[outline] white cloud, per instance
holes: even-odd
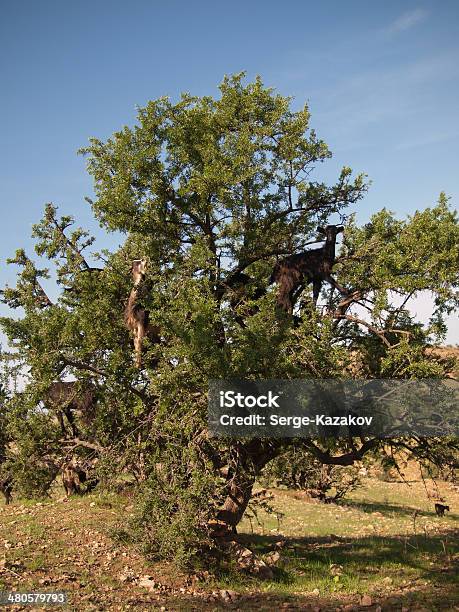
[[[388,31],[391,33],[396,33],[405,31],[417,25],[427,17],[428,13],[426,10],[419,8],[404,13],[401,15],[389,26]]]
[[[416,148],[420,148],[445,142],[458,138],[459,132],[457,131],[447,131],[439,133],[435,132],[429,133],[411,139],[409,138],[401,142],[395,146],[395,150],[401,151]]]
[[[322,132],[324,127],[333,125],[333,135],[336,147],[345,150],[360,148],[374,139],[377,130],[385,129],[384,142],[403,149],[446,141],[458,133],[457,123],[449,113],[435,115],[432,105],[431,91],[444,91],[446,87],[452,86],[459,75],[459,66],[455,60],[459,49],[455,47],[435,55],[380,68],[345,75],[330,82],[321,90],[316,91],[314,104],[312,104],[314,124]],[[435,118],[426,124],[425,117],[429,115]],[[401,132],[394,132],[394,125],[403,128]]]

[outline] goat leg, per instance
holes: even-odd
[[[313,282],[313,300],[314,306],[316,306],[321,289],[322,285],[322,281],[319,279],[315,279]]]
[[[293,295],[298,286],[298,282],[296,280],[285,274],[284,274],[279,285],[278,295],[277,300],[279,306],[284,310],[290,314],[292,314],[293,310],[293,300],[292,302]]]

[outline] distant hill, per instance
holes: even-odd
[[[459,379],[459,347],[453,347],[447,346],[445,347],[433,347],[430,349],[428,349],[428,354],[430,354],[441,362],[448,364],[448,370],[453,377]]]

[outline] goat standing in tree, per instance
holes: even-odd
[[[343,226],[328,225],[324,228],[318,227],[318,232],[325,234],[326,240],[323,247],[292,255],[277,263],[271,275],[270,284],[277,283],[279,288],[277,301],[280,307],[291,314],[293,311],[295,291],[300,288],[300,292],[308,283],[313,283],[313,302],[316,304],[324,280],[328,282],[345,296],[349,293],[339,285],[331,275],[332,268],[335,262],[336,235],[344,230]]]
[[[79,438],[80,432],[75,417],[77,414],[87,426],[94,417],[96,402],[96,390],[95,386],[89,383],[82,384],[77,381],[54,381],[49,387],[43,397],[43,402],[47,407],[51,407],[55,410],[63,436],[67,436],[68,432],[64,420],[64,415],[71,430],[71,435],[75,438]]]
[[[141,285],[145,278],[147,263],[145,259],[133,260],[131,271],[134,283],[127,302],[124,313],[124,321],[127,328],[132,332],[134,337],[135,357],[135,363],[137,368],[141,368],[141,362],[142,346],[144,337],[148,336],[151,341],[158,342],[160,340],[158,328],[149,324],[149,311],[142,306],[139,302],[139,293]]]

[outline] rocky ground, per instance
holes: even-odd
[[[449,483],[423,483],[419,478],[407,482],[383,482],[375,478],[367,478],[364,486],[341,504],[321,504],[308,499],[299,492],[273,490],[273,505],[284,515],[280,522],[272,515],[260,518],[260,524],[243,523],[234,554],[248,570],[255,563],[266,568],[255,576],[244,573],[213,576],[207,572],[191,575],[182,574],[166,563],[148,563],[135,549],[113,537],[117,527],[133,512],[130,500],[121,496],[96,494],[83,498],[60,498],[38,503],[17,501],[9,506],[0,506],[0,591],[64,591],[69,595],[67,609],[74,610],[270,610],[287,609],[324,611],[329,610],[459,610],[459,514],[459,492]],[[432,501],[426,494],[443,496],[452,507],[449,516],[441,518],[434,514]],[[11,605],[12,610],[27,609]]]

